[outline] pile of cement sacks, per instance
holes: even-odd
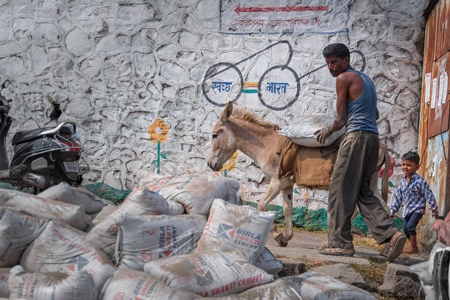
[[[410,269],[418,275],[421,284],[426,296],[426,300],[441,300],[450,299],[450,248],[438,241],[433,247],[429,257],[429,260],[421,263],[410,266]]]
[[[230,178],[202,174],[171,177],[141,171],[137,176],[139,184],[119,207],[81,188],[73,188],[64,183],[49,189],[35,196],[17,191],[0,189],[0,299],[53,299],[58,300],[87,299],[202,299],[206,298],[223,299],[315,299],[374,299],[368,292],[343,283],[323,274],[310,272],[299,275],[280,278],[276,275],[283,267],[265,246],[276,215],[274,212],[261,212],[254,208],[240,203],[238,182]]]

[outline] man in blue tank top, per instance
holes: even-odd
[[[316,132],[318,142],[324,143],[326,137],[346,125],[346,132],[345,137],[339,148],[329,189],[328,206],[328,240],[321,248],[320,253],[330,255],[352,256],[355,252],[352,241],[351,228],[351,217],[357,205],[372,235],[378,244],[389,243],[388,251],[384,254],[389,262],[395,259],[402,253],[403,247],[407,239],[394,225],[388,214],[370,188],[370,180],[377,167],[379,140],[376,120],[378,116],[376,91],[372,81],[365,73],[351,69],[349,49],[344,44],[334,43],[324,48],[323,55],[332,76],[336,78],[336,85],[337,101],[336,105],[337,115],[331,126]]]

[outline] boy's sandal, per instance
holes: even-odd
[[[402,234],[399,234],[392,245],[390,241],[390,248],[388,253],[386,256],[387,261],[390,262],[391,262],[397,258],[403,252],[403,248],[407,240],[407,239],[406,235]]]
[[[354,249],[345,249],[337,247],[329,247],[327,248],[323,248],[320,250],[319,251],[320,254],[338,256],[345,256],[350,257],[354,255],[355,251]]]

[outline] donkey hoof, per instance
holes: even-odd
[[[284,237],[283,234],[279,233],[277,235],[273,234],[273,236],[275,240],[278,244],[279,247],[285,247],[288,245],[288,241],[287,238]]]
[[[281,240],[278,244],[279,247],[287,247],[288,243],[288,240],[283,236]]]

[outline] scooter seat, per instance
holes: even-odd
[[[27,131],[20,131],[16,133],[13,137],[12,142],[12,146],[35,139],[39,133],[40,134],[42,132],[47,130],[52,129],[52,127],[48,127],[46,128],[39,128]]]

